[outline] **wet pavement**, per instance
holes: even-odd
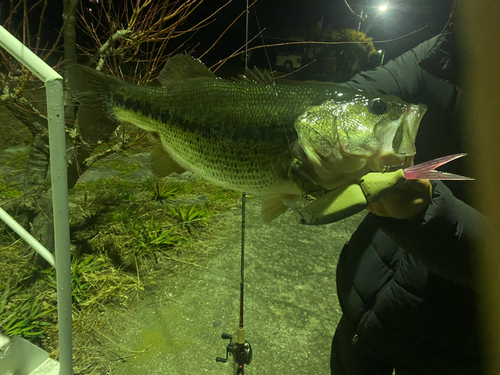
[[[264,223],[260,217],[260,201],[250,197],[247,202],[245,251],[245,277],[244,322],[246,337],[253,349],[252,363],[244,368],[246,374],[329,374],[329,361],[331,340],[341,315],[335,288],[335,269],[340,250],[364,215],[359,214],[339,222],[319,227],[300,226],[289,213],[270,223]],[[190,278],[165,287],[159,286],[155,297],[149,296],[129,309],[116,312],[122,321],[124,330],[110,338],[115,342],[106,344],[113,348],[117,358],[110,361],[110,373],[127,375],[142,374],[235,374],[233,358],[226,364],[214,361],[217,356],[224,356],[228,341],[220,339],[222,331],[235,335],[239,321],[239,291],[241,235],[241,212],[236,208],[227,219],[228,237],[214,241],[212,258],[206,268],[195,271]]]

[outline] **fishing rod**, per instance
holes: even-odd
[[[252,349],[250,343],[245,339],[244,318],[244,261],[245,239],[245,226],[246,222],[245,213],[246,193],[242,193],[242,230],[241,253],[241,266],[240,289],[240,299],[239,326],[237,332],[237,337],[235,342],[233,342],[233,335],[226,333],[222,333],[222,339],[229,339],[230,341],[226,348],[226,357],[217,357],[215,361],[226,363],[230,353],[233,357],[237,366],[236,375],[244,375],[244,364],[249,365],[252,359]]]
[[[226,333],[222,333],[222,339],[229,339],[230,341],[226,348],[226,357],[216,357],[216,362],[221,362],[226,363],[230,353],[233,357],[236,364],[236,375],[244,375],[244,366],[250,364],[252,359],[252,349],[250,343],[245,339],[244,316],[244,265],[245,243],[245,230],[246,218],[245,214],[246,194],[242,192],[242,226],[241,231],[242,235],[241,240],[241,265],[240,288],[240,300],[239,323],[237,331],[237,337],[235,342],[233,342],[233,335]],[[248,30],[249,4],[248,0],[246,2],[246,33],[245,56],[245,72],[248,68]]]

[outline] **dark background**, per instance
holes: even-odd
[[[362,24],[361,31],[366,32],[375,42],[397,38],[424,27],[426,29],[401,39],[384,43],[375,43],[375,48],[385,50],[385,61],[394,58],[441,31],[448,19],[452,6],[453,0],[371,0],[347,0],[355,13],[359,14],[362,9],[368,18]],[[313,25],[320,25],[324,29],[328,27],[333,29],[348,28],[357,30],[359,19],[349,9],[344,0],[259,0],[251,10],[249,16],[249,30],[250,38],[265,28],[263,35],[264,42],[259,36],[249,47],[264,44],[277,43],[272,37],[278,35],[292,38]],[[187,46],[192,47],[196,45],[193,55],[199,57],[246,7],[246,0],[234,0],[215,16],[216,20],[198,32]],[[245,44],[245,18],[243,15],[203,59],[209,65],[226,57]],[[45,17],[47,24],[43,32],[42,45],[55,39],[62,24],[62,1],[50,1]],[[184,27],[196,24],[227,2],[226,0],[205,0],[197,9]],[[0,0],[0,20],[3,25],[9,10],[9,0]],[[82,0],[82,8],[99,6],[95,0]],[[388,10],[381,14],[376,8],[384,2],[388,4]],[[89,42],[81,31],[78,42],[84,45]],[[17,22],[22,21],[22,11],[14,15]],[[114,3],[118,8],[127,2],[115,0]],[[35,4],[36,0],[28,0],[28,6]],[[172,48],[181,41],[172,41]],[[110,0],[100,0],[99,4],[105,3]],[[32,25],[32,30],[36,32],[36,25]],[[36,15],[32,15],[32,20],[37,20]]]
[[[386,60],[394,58],[423,41],[441,32],[447,21],[452,7],[453,0],[389,0],[387,12],[381,13],[376,9],[383,1],[377,0],[372,1],[362,0],[348,0],[351,7],[358,15],[362,8],[368,17],[360,29],[375,41],[387,40],[397,38],[424,27],[426,29],[402,39],[386,43],[375,43],[376,49],[384,49],[386,53]],[[276,42],[269,37],[279,34],[293,34],[293,29],[305,29],[313,25],[321,23],[323,29],[329,26],[332,29],[349,28],[357,30],[359,19],[349,9],[343,0],[259,0],[250,12],[249,21],[250,35],[258,34],[257,17],[261,29],[267,28],[263,35],[266,43]],[[246,0],[236,0],[223,9],[217,16],[217,21],[201,32],[200,40],[207,43],[215,39],[237,15],[245,9]],[[220,56],[226,56],[241,46],[245,44],[245,20],[243,16],[222,39],[212,53],[206,56],[209,60],[214,60]],[[226,2],[217,0],[205,2],[199,9],[198,14],[207,14]],[[258,38],[250,46],[262,44],[262,39]]]

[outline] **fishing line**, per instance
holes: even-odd
[[[254,4],[254,12],[256,20],[257,25],[262,42],[262,44],[264,47],[264,54],[265,52],[267,62],[270,70],[272,73],[272,67],[267,50],[262,31],[258,17],[256,7]],[[271,75],[271,76],[273,80],[273,85],[275,85],[275,80],[274,75]],[[275,93],[277,97],[278,95],[276,88],[275,87]]]
[[[247,361],[246,355],[245,344],[249,342],[245,341],[244,321],[244,266],[245,244],[245,233],[246,213],[245,209],[246,203],[246,193],[242,192],[242,218],[241,225],[242,223],[241,232],[241,259],[240,282],[240,310],[239,325],[237,337],[236,357],[235,357],[237,364],[237,374],[244,375],[244,364],[250,364],[252,354],[250,346],[248,343],[249,350],[249,357]],[[249,0],[246,0],[246,28],[245,51],[245,72],[248,68],[249,21]]]
[[[426,54],[422,59],[423,60],[429,57],[433,51],[434,47],[438,47],[436,48],[441,52],[449,56],[451,54],[443,50],[439,44],[439,46],[437,46],[439,42],[440,42],[443,36],[448,36],[452,33],[450,32],[446,33],[447,30],[452,20],[453,12],[453,8],[444,27],[436,40],[434,45]]]
[[[248,0],[246,0],[246,30],[245,49],[245,72],[248,68],[248,50],[249,30],[249,4]]]
[[[246,193],[242,192],[242,218],[241,225],[242,223],[241,232],[241,259],[240,282],[240,317],[237,342],[237,374],[244,374],[244,364],[247,362],[244,357],[244,347],[241,345],[245,343],[244,326],[244,266],[245,244],[245,233],[246,213],[245,209],[246,201]],[[245,72],[248,68],[249,21],[249,0],[246,0],[246,28],[245,51]]]
[[[262,30],[260,26],[260,21],[259,23],[256,7],[254,4],[254,12],[258,29],[259,33],[261,37],[264,50],[266,57],[266,58],[270,71],[272,71],[272,67],[267,50],[265,42],[263,36]],[[293,153],[291,144],[289,136],[287,130],[286,126],[283,124],[283,128],[287,142],[290,154],[293,158]],[[278,97],[278,92],[276,86],[276,81],[274,75],[270,75],[273,81],[273,87],[275,94],[276,97]],[[248,23],[247,25],[247,42],[248,40]]]
[[[232,335],[224,333],[222,335],[222,339],[229,339],[230,341],[226,348],[226,358],[217,357],[216,362],[227,362],[229,354],[232,354],[237,366],[236,371],[236,375],[244,375],[244,364],[250,364],[252,357],[252,349],[249,342],[245,340],[244,319],[244,264],[245,246],[246,204],[246,193],[242,192],[242,210],[241,233],[241,257],[240,280],[240,300],[239,323],[236,342],[234,344]],[[246,0],[246,32],[245,55],[245,72],[248,68],[248,55],[249,5],[249,1]]]

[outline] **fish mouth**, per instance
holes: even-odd
[[[407,110],[406,123],[409,129],[410,135],[414,143],[416,138],[417,134],[422,118],[427,110],[427,106],[424,104],[420,104],[416,105],[411,105]]]
[[[396,155],[405,156],[410,156],[416,154],[415,142],[419,127],[423,116],[427,110],[427,106],[423,104],[412,104],[406,109],[400,119],[399,124],[396,128],[392,140],[392,150]]]

